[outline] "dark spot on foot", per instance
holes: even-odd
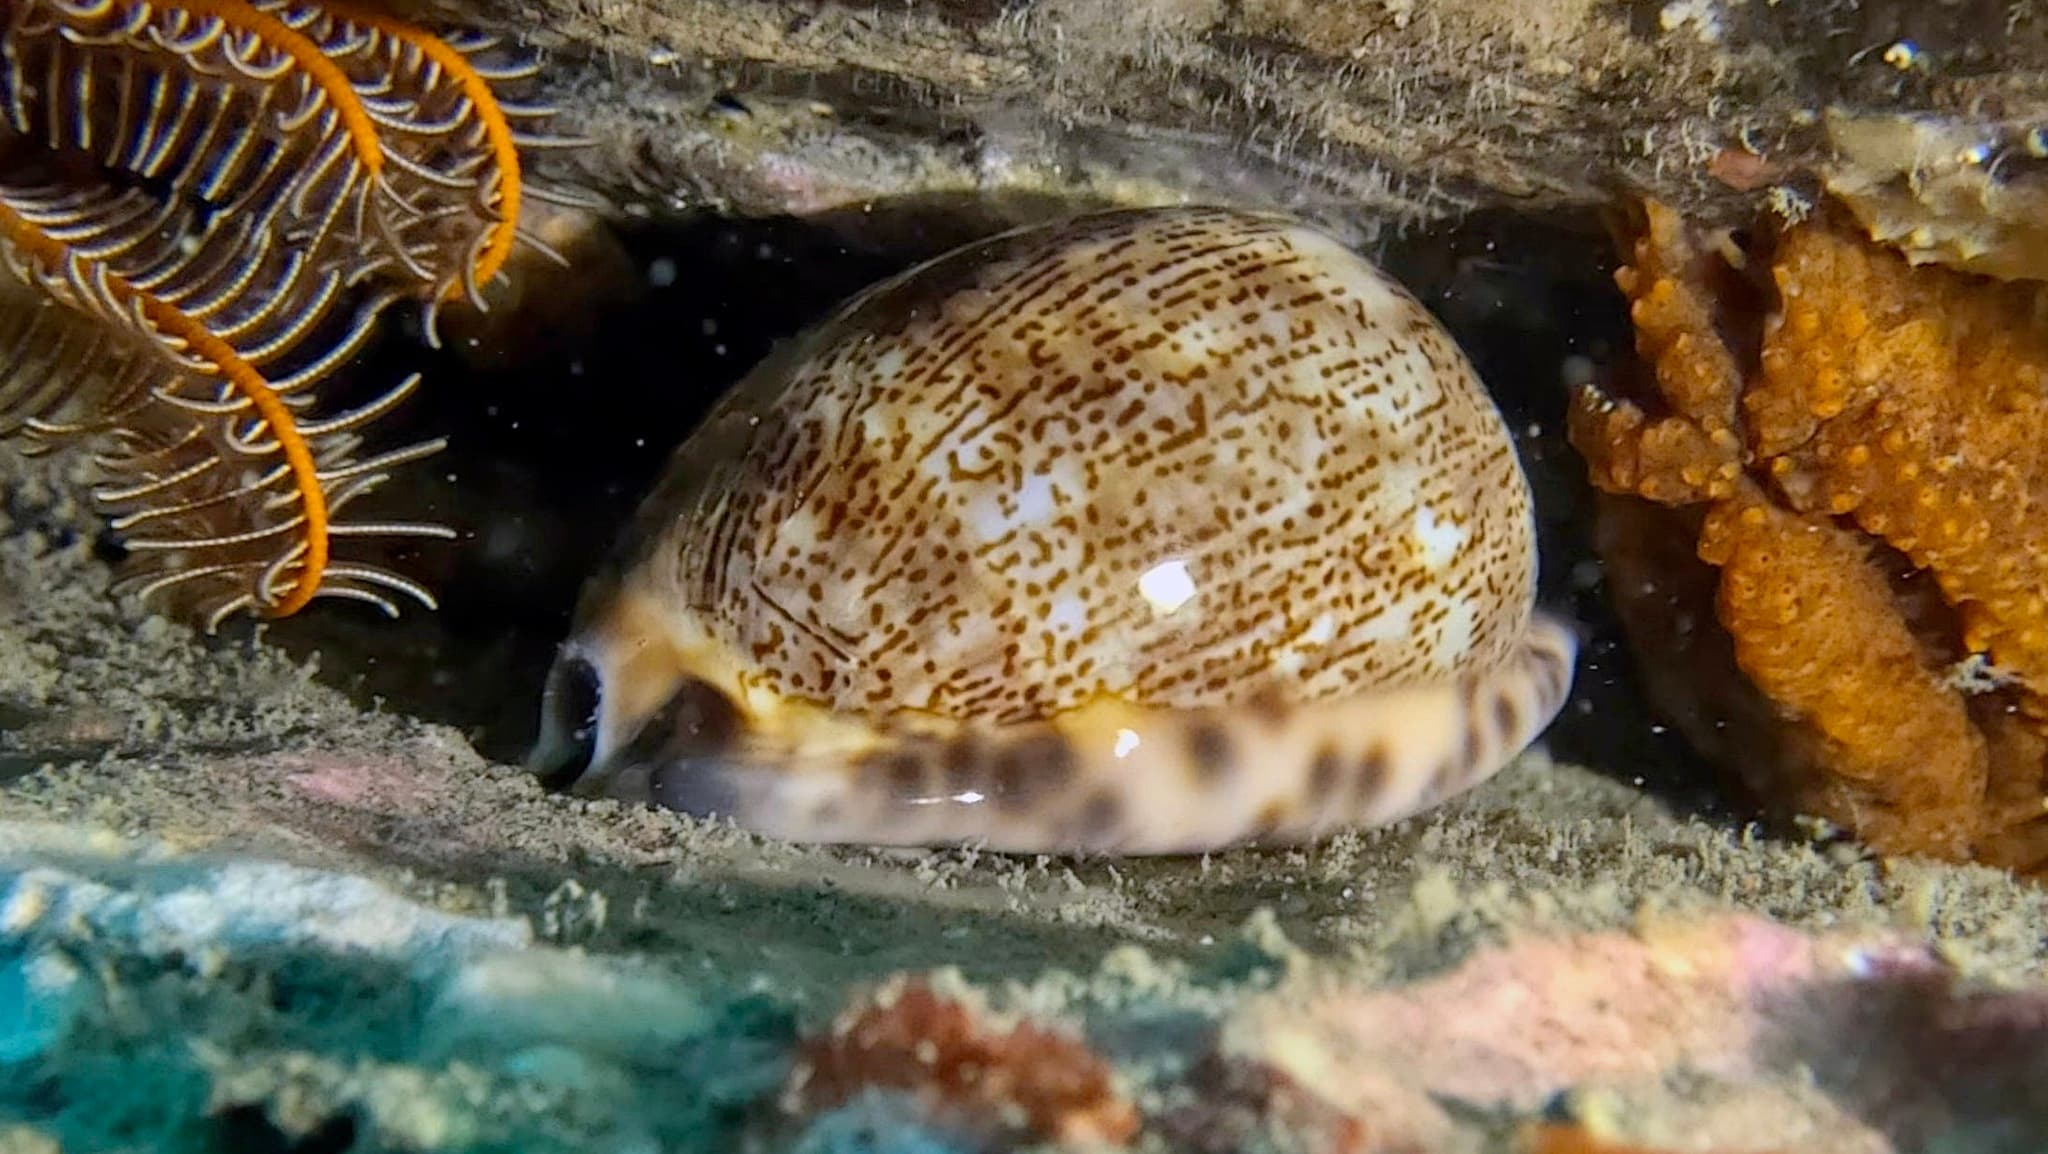
[[[1289,700],[1279,686],[1267,685],[1256,691],[1246,702],[1246,706],[1261,723],[1270,728],[1277,729],[1284,725],[1292,712]]]
[[[1357,797],[1361,802],[1378,797],[1383,793],[1391,766],[1391,752],[1383,739],[1373,741],[1368,747],[1357,768],[1356,783]]]
[[[1446,799],[1456,794],[1475,763],[1468,757],[1458,757],[1445,760],[1435,768],[1424,795],[1425,799],[1432,804]],[[1468,747],[1470,739],[1468,729]]]
[[[1232,762],[1232,750],[1230,738],[1222,726],[1209,723],[1197,723],[1187,733],[1188,749],[1194,774],[1198,783],[1204,786],[1215,786],[1229,772]]]
[[[988,776],[988,753],[982,742],[971,734],[961,733],[945,742],[940,754],[941,772],[950,792],[958,794],[980,791]]]
[[[1519,708],[1513,694],[1504,691],[1497,694],[1493,704],[1494,720],[1497,731],[1503,742],[1512,741],[1520,726]]]
[[[1476,761],[1486,737],[1481,728],[1482,718],[1479,703],[1481,693],[1478,679],[1474,678],[1466,683],[1463,694],[1462,725],[1462,736],[1458,760],[1468,765]],[[1444,772],[1440,768],[1439,776]]]
[[[1259,811],[1255,819],[1252,834],[1253,838],[1266,838],[1279,830],[1289,815],[1289,808],[1282,799],[1274,799],[1267,802]]]
[[[1036,799],[1064,787],[1074,772],[1074,753],[1067,739],[1049,730],[1022,737],[997,751],[992,760],[992,782],[995,799],[1006,808],[1017,809],[1027,808]]]
[[[892,796],[899,799],[908,799],[923,796],[928,792],[924,760],[916,749],[906,746],[896,746],[875,751],[862,760],[863,767],[879,775]]]
[[[1543,646],[1537,653],[1536,672],[1543,699],[1547,701],[1560,701],[1568,690],[1575,660],[1562,649],[1551,646]]]
[[[1098,846],[1108,842],[1121,826],[1124,814],[1122,799],[1114,792],[1105,788],[1096,791],[1091,795],[1078,816],[1078,831],[1083,845]]]
[[[1325,745],[1318,752],[1311,765],[1308,780],[1308,792],[1312,798],[1322,799],[1330,796],[1336,788],[1341,765],[1339,754],[1333,747]]]

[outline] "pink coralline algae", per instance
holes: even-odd
[[[1923,1149],[1935,1135],[1987,1132],[1993,1137],[1959,1148],[1998,1154],[2048,1150],[2048,1112],[2030,1122],[2023,1103],[2048,1101],[2048,990],[1973,991],[1927,947],[1898,934],[1800,931],[1753,915],[1648,918],[1632,930],[1524,936],[1476,952],[1452,970],[1399,987],[1366,985],[1315,963],[1213,1019],[1210,1041],[1189,1055],[1185,1036],[1159,1038],[1147,1094],[1123,1090],[1114,1065],[1075,1035],[1027,1021],[999,1023],[970,993],[941,993],[925,980],[900,978],[851,1005],[830,1030],[804,1044],[780,1103],[801,1120],[882,1095],[946,1150],[1004,1151],[1045,1143],[1118,1150],[1148,1133],[1173,1150],[1212,1154],[1262,1147],[1275,1134],[1308,1154],[1457,1154],[1481,1148],[1472,1118],[1492,1117],[1535,1154],[1881,1154]],[[1106,1023],[1125,1059],[1148,1048],[1129,1027]]]
[[[1939,973],[1938,963],[1903,943],[1809,937],[1758,918],[1737,917],[1717,921],[1652,925],[1635,934],[1599,933],[1536,939],[1475,955],[1451,973],[1408,987],[1362,991],[1346,988],[1277,997],[1243,1015],[1234,1027],[1241,1045],[1290,1053],[1312,1053],[1375,1070],[1374,1081],[1429,1087],[1430,1092],[1528,1110],[1575,1086],[1685,1062],[1694,1069],[1731,1078],[1754,1074],[1766,1042],[1785,1028],[1783,995],[1834,980],[1851,980],[1870,972]]]
[[[1568,1097],[1608,1091],[1620,1099],[1680,1072],[1729,1089],[1721,1116],[1700,1123],[1706,1130],[1754,1136],[1754,1144],[1686,1146],[1713,1154],[1763,1154],[1795,1128],[1827,1134],[1799,1144],[1802,1153],[1909,1150],[1976,1117],[2006,1119],[2019,1103],[2048,1101],[2048,992],[1970,992],[1930,950],[1895,936],[1845,933],[1808,934],[1745,914],[1699,920],[1655,920],[1635,930],[1532,938],[1478,953],[1449,973],[1400,988],[1364,988],[1313,975],[1244,1008],[1227,1025],[1224,1045],[1234,1054],[1265,1062],[1347,1114],[1373,1123],[1371,1150],[1402,1150],[1450,1142],[1457,1128],[1444,1101],[1532,1116]],[[1809,1114],[1801,1128],[1782,1118],[1756,1122],[1760,1104],[1802,1095]],[[2047,1111],[2033,1131],[2048,1143]]]

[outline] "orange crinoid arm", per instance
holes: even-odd
[[[288,57],[311,85],[329,102],[364,170],[373,177],[381,173],[383,165],[382,149],[373,122],[346,75],[309,39],[291,30],[285,24],[242,0],[179,0],[162,8],[219,21],[221,25]],[[108,11],[133,12],[146,9],[147,5],[129,0],[108,6]]]
[[[302,0],[16,0],[0,8],[0,259],[18,290],[0,279],[0,437],[19,434],[32,446],[88,442],[105,481],[94,492],[135,555],[123,580],[146,596],[163,595],[211,629],[236,611],[289,616],[318,596],[356,597],[395,613],[394,592],[433,605],[430,593],[396,571],[335,556],[341,538],[451,536],[443,527],[399,521],[349,522],[340,513],[398,466],[438,450],[438,441],[361,458],[359,430],[406,397],[417,377],[349,413],[317,414],[317,387],[370,340],[382,310],[409,297],[433,310],[466,297],[475,302],[514,250],[522,195],[518,150],[546,108],[501,106],[491,83],[530,75],[530,67],[491,61],[377,13],[331,11]]]
[[[488,283],[503,269],[515,246],[522,187],[518,148],[513,127],[482,73],[449,43],[398,21],[352,3],[331,0],[323,6],[334,18],[366,28],[410,48],[441,69],[471,106],[492,166],[497,172],[496,205],[498,219],[486,228],[482,247],[460,281],[449,281],[442,289],[443,299],[458,299],[464,295],[464,285]]]
[[[399,207],[398,219],[378,218],[386,247],[380,257],[415,282],[414,293],[427,301],[427,329],[431,339],[435,312],[445,303],[467,299],[482,308],[481,288],[499,275],[520,241],[519,220],[526,189],[520,150],[570,142],[538,135],[535,122],[549,110],[500,102],[492,83],[527,76],[531,66],[497,57],[487,39],[466,38],[460,43],[429,34],[353,0],[253,0],[325,49],[358,83],[375,87],[381,104],[405,106],[415,127],[393,126],[383,139],[392,161],[378,208]]]
[[[326,497],[310,450],[289,410],[259,373],[229,345],[196,320],[160,298],[136,288],[126,278],[59,241],[0,200],[0,242],[18,250],[30,278],[50,284],[55,296],[61,283],[75,291],[87,285],[94,286],[112,313],[133,315],[157,340],[181,342],[235,389],[258,414],[274,436],[290,472],[293,489],[300,502],[305,547],[297,579],[270,611],[279,616],[296,612],[312,599],[327,563],[329,547]]]

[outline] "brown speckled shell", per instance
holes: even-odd
[[[1536,564],[1530,494],[1502,420],[1461,353],[1418,302],[1338,242],[1284,218],[1188,209],[1106,213],[993,238],[877,286],[759,368],[679,451],[627,563],[697,619],[759,687],[856,717],[907,709],[1003,724],[1054,715],[1102,695],[1168,708],[1222,705],[1272,694],[1296,702],[1438,679],[1501,661],[1529,624]]]

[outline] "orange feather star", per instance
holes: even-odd
[[[317,415],[315,389],[366,344],[386,307],[419,300],[430,341],[442,306],[481,296],[521,240],[521,149],[573,143],[537,133],[551,109],[504,103],[493,86],[531,78],[533,62],[499,59],[485,37],[441,38],[353,4],[304,0],[0,0],[0,263],[13,277],[0,276],[0,437],[20,435],[33,450],[89,442],[104,480],[94,493],[135,556],[122,585],[197,617],[210,632],[235,612],[286,617],[320,596],[354,597],[396,614],[395,593],[434,606],[430,591],[389,568],[336,558],[337,539],[453,536],[438,524],[347,521],[338,515],[397,467],[438,451],[439,440],[362,458],[360,431],[417,387],[417,374],[357,410]]]

